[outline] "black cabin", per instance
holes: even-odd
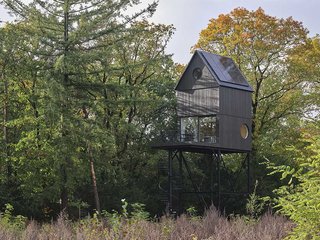
[[[224,152],[247,152],[251,150],[251,126],[252,122],[251,103],[251,99],[252,89],[232,59],[227,57],[198,50],[196,50],[180,79],[175,89],[178,101],[177,108],[179,122],[178,141],[182,144],[209,147],[220,150]]]
[[[238,202],[241,196],[247,196],[250,192],[250,155],[252,138],[251,133],[252,118],[251,107],[251,99],[252,89],[232,59],[227,57],[196,50],[175,88],[177,97],[177,110],[179,125],[179,130],[173,132],[176,134],[162,134],[162,140],[152,147],[169,151],[167,161],[159,160],[159,181],[160,197],[166,204],[166,209],[171,213],[181,213],[187,197],[191,194],[197,194],[199,201],[206,205],[214,203],[218,208],[225,209],[226,205],[221,203],[233,196],[239,196],[233,199]],[[233,183],[228,185],[230,178],[226,181],[221,181],[222,171],[225,175],[228,171],[222,169],[224,165],[223,155],[245,152],[246,156],[241,165],[241,169],[246,167],[247,183],[246,191],[241,186],[236,190],[237,180],[233,179],[238,177],[242,170],[232,176]],[[193,158],[192,154],[184,155],[184,152],[204,153],[211,161],[207,167],[209,184],[203,190],[192,177],[192,171],[185,156]],[[192,191],[185,184],[186,174],[192,184]]]

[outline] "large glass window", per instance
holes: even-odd
[[[182,142],[196,142],[211,143],[215,143],[217,138],[217,120],[215,116],[208,116],[204,117],[187,117],[181,118],[181,134],[180,138]]]
[[[199,117],[199,141],[202,142],[208,142],[212,143],[216,142],[216,117],[212,116],[208,116],[210,117]]]
[[[184,142],[197,142],[198,140],[198,118],[196,117],[184,117],[186,118],[181,118],[181,141]]]

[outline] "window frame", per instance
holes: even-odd
[[[204,143],[218,143],[219,129],[218,119],[216,114],[213,115],[195,116],[188,116],[180,117],[179,120],[180,131],[179,134],[179,141],[181,142],[185,142]],[[211,136],[207,135],[211,138],[211,141],[201,141],[200,124],[201,119],[208,118],[208,117],[215,118],[215,134]],[[188,118],[195,118],[196,124],[195,122],[196,130],[195,128],[196,136],[194,135],[191,140],[186,140],[186,138],[185,129],[183,129],[183,127],[184,124],[182,124],[183,119],[187,119]],[[183,130],[184,130],[184,134],[183,131]]]

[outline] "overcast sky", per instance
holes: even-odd
[[[158,23],[173,24],[176,29],[176,31],[168,46],[167,53],[174,53],[174,60],[179,63],[187,63],[191,57],[190,53],[190,49],[197,41],[200,31],[206,27],[210,18],[217,18],[219,14],[225,14],[237,7],[244,7],[250,10],[255,10],[259,7],[262,7],[268,15],[275,16],[281,18],[286,18],[291,16],[296,20],[303,22],[303,24],[310,32],[310,37],[320,32],[320,0],[159,0],[159,5],[157,10],[151,21]],[[0,20],[7,20],[8,16],[5,14],[5,10],[0,5]],[[153,0],[141,0],[144,5]]]

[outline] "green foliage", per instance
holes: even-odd
[[[122,215],[124,218],[128,218],[129,212],[128,214],[128,209],[127,209],[129,204],[128,203],[125,199],[121,199],[122,204],[121,208],[122,206]]]
[[[122,219],[123,220],[134,220],[132,221],[148,220],[150,216],[150,214],[146,211],[145,210],[145,204],[139,203],[137,203],[129,204],[125,199],[121,199],[122,204],[121,209],[122,209],[120,213],[114,210],[110,213],[104,210],[102,212],[102,216],[106,217],[108,222],[111,223],[112,226],[116,226],[120,224]]]
[[[319,219],[320,211],[320,162],[320,135],[308,136],[303,140],[309,145],[306,149],[306,154],[294,160],[299,164],[294,168],[287,166],[276,166],[273,164],[269,164],[269,168],[273,170],[271,174],[280,173],[281,175],[281,179],[287,184],[275,190],[275,192],[278,196],[275,200],[280,213],[287,215],[296,223],[296,226],[288,238],[291,239],[316,239],[319,237],[320,229],[320,217]]]
[[[187,208],[186,211],[187,214],[192,217],[197,216],[197,211],[195,207],[193,206],[191,206]]]
[[[132,209],[131,214],[131,219],[135,221],[148,220],[150,217],[150,213],[146,211],[145,210],[145,204],[139,203],[134,203],[132,204],[131,205]]]
[[[261,216],[266,206],[266,203],[269,199],[269,197],[262,198],[259,196],[258,196],[256,192],[258,184],[258,181],[256,181],[253,192],[250,194],[248,199],[247,200],[246,208],[247,212],[247,213],[251,218],[256,219]]]
[[[191,219],[195,221],[199,220],[202,217],[200,216],[199,216],[198,212],[196,208],[197,207],[191,206],[186,209],[186,213],[190,218]]]
[[[113,229],[114,231],[118,232],[120,229],[122,218],[121,214],[114,210],[110,213],[104,210],[103,209],[101,215],[107,219],[108,223]]]
[[[97,201],[92,194],[92,181],[96,178],[96,195],[100,197],[101,207],[105,209],[118,209],[118,199],[123,196],[130,196],[130,201],[135,202],[147,199],[155,212],[158,206],[155,202],[155,193],[148,197],[150,189],[156,190],[147,179],[154,178],[156,172],[155,165],[157,157],[153,155],[148,145],[160,129],[166,128],[171,122],[175,100],[173,90],[175,74],[173,60],[164,51],[173,32],[173,27],[160,24],[152,24],[147,21],[147,16],[154,13],[157,3],[151,3],[148,7],[128,16],[126,10],[137,5],[139,1],[33,1],[28,5],[13,0],[4,0],[4,4],[21,20],[14,24],[8,24],[1,28],[0,40],[3,47],[0,51],[0,117],[1,121],[0,142],[0,191],[6,193],[0,200],[1,204],[12,201],[17,211],[34,218],[48,218],[53,217],[70,203],[71,210],[76,207],[78,217],[81,202],[88,203],[92,209],[97,209]],[[78,203],[72,204],[72,199],[78,199]]]
[[[86,0],[73,1],[31,1],[31,5],[25,5],[22,1],[2,0],[12,13],[20,17],[16,23],[6,25],[0,29],[0,128],[0,205],[10,202],[15,206],[15,212],[37,219],[52,219],[65,207],[78,208],[74,215],[80,218],[81,208],[96,209],[100,198],[101,209],[120,209],[120,213],[115,211],[108,215],[113,224],[118,226],[123,219],[149,219],[148,211],[154,213],[162,213],[157,194],[157,184],[149,180],[157,177],[157,161],[164,157],[164,153],[154,153],[149,146],[161,131],[176,127],[174,86],[181,67],[175,65],[165,50],[174,30],[173,26],[149,23],[146,16],[154,13],[157,2],[153,3],[135,14],[128,16],[127,9],[136,6],[139,1],[124,0],[114,1]],[[319,84],[314,79],[310,86],[308,78],[301,78],[310,68],[300,56],[305,49],[315,66],[319,61],[319,38],[307,39],[305,30],[302,25],[291,19],[280,20],[266,15],[261,8],[253,12],[241,8],[212,21],[197,45],[209,51],[226,54],[234,58],[255,88],[254,109],[255,139],[254,178],[259,178],[258,192],[270,193],[280,183],[274,176],[265,182],[265,169],[260,169],[258,164],[263,154],[277,162],[296,167],[288,161],[297,153],[283,153],[284,142],[297,147],[297,152],[303,152],[304,144],[296,140],[305,124],[301,119],[308,98],[309,109],[318,103]],[[202,187],[207,188],[206,181],[210,173],[199,156],[190,165],[195,173],[195,180],[203,183]],[[230,181],[240,167],[240,156],[232,159],[225,158],[227,170],[221,170],[222,177]],[[251,214],[259,213],[257,194],[251,197]],[[142,202],[138,204],[119,203],[118,199],[125,197],[130,202]],[[314,67],[311,78],[316,79],[320,74]],[[285,168],[283,175],[294,174],[293,170]],[[243,177],[234,186],[245,186]],[[211,25],[219,27],[211,29]],[[227,187],[222,184],[222,190]]]
[[[25,228],[27,218],[23,216],[19,215],[14,216],[13,213],[14,209],[12,205],[8,203],[6,205],[5,203],[5,208],[3,213],[0,212],[0,225],[1,225],[16,231],[24,229],[24,226]]]

